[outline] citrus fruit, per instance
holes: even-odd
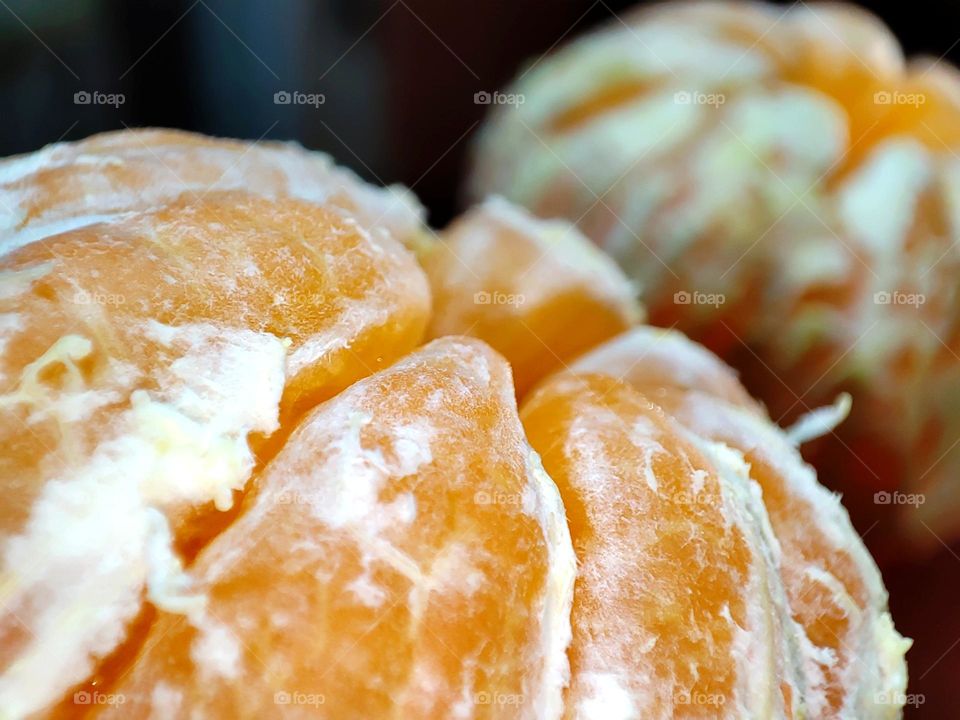
[[[204,604],[184,615],[162,614],[150,630],[136,659],[105,692],[126,699],[96,717],[201,715],[208,718],[310,717],[525,718],[557,717],[567,667],[574,556],[559,494],[522,435],[508,364],[476,340],[449,338],[435,341],[386,370],[357,383],[308,414],[277,455],[257,477],[239,519],[203,551],[190,572]]]
[[[320,152],[308,152],[297,144],[266,141],[251,143],[165,129],[137,129],[98,134],[78,142],[53,144],[37,152],[0,161],[0,250],[4,251],[41,238],[132,211],[142,211],[184,195],[198,201],[211,193],[242,190],[270,197],[295,197],[331,208],[340,208],[376,234],[386,231],[407,244],[416,244],[424,233],[422,208],[410,192],[399,186],[377,188],[367,184]]]
[[[632,326],[639,314],[630,284],[614,264],[565,223],[537,221],[501,200],[490,200],[450,226],[441,244],[423,243],[369,214],[350,183],[338,185],[338,170],[284,174],[317,160],[301,152],[151,131],[103,136],[0,164],[0,193],[9,193],[0,270],[0,474],[7,500],[0,508],[0,717],[145,717],[520,718],[894,718],[903,704],[905,642],[893,631],[880,578],[840,507],[800,460],[794,444],[834,425],[841,410],[816,412],[783,435],[718,358],[674,332]],[[156,173],[180,161],[200,185],[219,172],[254,191],[178,190]],[[444,336],[418,348],[425,332],[479,334],[482,339]],[[239,178],[223,167],[259,157]]]
[[[572,611],[571,680],[565,696],[565,718],[798,717],[804,702],[804,659],[780,582],[759,496],[751,490],[744,462],[732,452],[693,436],[626,383],[606,376],[565,374],[545,381],[524,403],[521,416],[531,444],[539,452],[564,501],[579,567]]]
[[[637,322],[642,314],[636,302],[632,286],[616,265],[566,222],[539,221],[520,208],[493,197],[455,220],[420,258],[430,281],[435,304],[427,335],[467,334],[484,340],[510,360],[518,393],[522,395],[535,381],[567,361]]]
[[[837,497],[818,484],[815,471],[803,461],[790,437],[779,430],[743,392],[734,392],[736,382],[731,371],[720,360],[677,333],[640,327],[595,349],[571,365],[570,373],[603,374],[626,381],[665,408],[676,421],[700,437],[741,452],[749,478],[758,486],[780,554],[780,573],[792,616],[800,626],[798,633],[807,652],[805,697],[811,717],[899,717],[897,704],[878,703],[876,699],[904,695],[907,675],[902,656],[910,644],[895,633],[887,607],[887,594],[879,573]],[[672,351],[673,363],[663,362]],[[824,431],[833,423],[825,419]]]
[[[429,305],[427,282],[409,252],[386,235],[376,239],[342,212],[295,200],[271,201],[243,193],[220,193],[199,201],[186,198],[122,220],[91,225],[28,244],[0,258],[3,334],[0,397],[0,466],[7,500],[0,510],[0,526],[5,550],[0,597],[0,705],[14,715],[41,707],[92,670],[91,657],[103,657],[122,641],[125,624],[139,612],[144,585],[155,606],[175,606],[182,562],[170,543],[183,550],[204,541],[249,479],[265,437],[288,431],[299,414],[415,347],[423,332]]]

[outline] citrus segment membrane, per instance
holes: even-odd
[[[612,261],[587,241],[574,227],[562,221],[541,221],[500,198],[492,198],[471,209],[440,234],[442,240],[421,255],[421,262],[430,279],[434,297],[434,311],[428,331],[431,338],[455,333],[480,337],[504,355],[512,365],[519,397],[538,379],[588,349],[638,322],[642,316],[632,285]]]
[[[257,465],[262,439],[291,427],[298,414],[407,352],[419,342],[430,304],[426,281],[411,255],[387,235],[376,240],[345,213],[294,200],[271,201],[243,193],[224,193],[196,202],[186,197],[148,213],[78,229],[25,246],[0,258],[0,354],[0,443],[5,448],[0,464],[7,500],[0,508],[3,567],[0,661],[0,705],[16,717],[55,701],[66,688],[90,674],[95,662],[124,640],[126,623],[139,613],[143,599],[172,612],[189,611],[196,599],[184,590],[183,563],[174,548],[202,542],[219,512],[229,509]]]
[[[803,707],[804,663],[777,569],[777,554],[759,493],[749,480],[745,463],[735,451],[692,435],[627,384],[605,376],[565,374],[546,381],[526,399],[521,414],[529,438],[564,498],[579,568],[572,611],[571,682],[565,696],[565,718],[799,717]]]
[[[139,656],[111,691],[141,704],[107,709],[102,717],[120,717],[134,707],[142,714],[236,718],[283,717],[557,718],[566,680],[574,557],[559,495],[523,436],[507,363],[479,341],[451,338],[435,341],[385,371],[361,381],[307,415],[280,452],[258,477],[239,520],[203,550],[191,572],[204,604],[188,615],[163,614],[152,629]]]

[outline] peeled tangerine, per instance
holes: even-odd
[[[245,193],[211,193],[200,199],[185,197],[156,209],[40,238],[0,257],[0,470],[5,496],[0,512],[3,559],[0,592],[0,706],[3,717],[19,717],[55,702],[125,640],[127,623],[144,610],[142,590],[154,607],[180,609],[181,562],[171,545],[190,553],[205,541],[251,475],[265,436],[289,432],[299,414],[412,349],[422,336],[429,305],[427,282],[410,254],[385,232],[375,238],[342,210],[291,200],[268,201]]]
[[[340,718],[557,718],[566,671],[575,560],[559,494],[525,439],[518,417],[508,365],[479,341],[449,338],[435,341],[385,371],[361,381],[310,413],[259,475],[238,520],[201,553],[191,572],[196,581],[179,614],[161,613],[131,664],[104,691],[124,703],[105,704],[95,717],[216,718],[315,717]]]
[[[644,291],[642,298],[655,325],[677,326],[742,370],[776,419],[796,417],[847,390],[857,396],[850,419],[813,449],[825,481],[840,489],[865,528],[881,521],[869,540],[899,552],[913,544],[936,548],[960,534],[960,294],[957,283],[960,260],[960,75],[946,61],[906,60],[895,38],[878,19],[855,7],[839,3],[779,5],[747,2],[662,3],[636,11],[551,53],[524,73],[511,91],[525,98],[525,103],[495,107],[478,143],[471,189],[477,198],[497,192],[545,217],[566,217],[613,256]],[[874,492],[895,490],[907,502],[876,505]]]
[[[736,380],[722,362],[676,332],[639,327],[583,356],[567,372],[545,381],[526,401],[521,414],[531,442],[561,490],[580,567],[573,608],[572,680],[566,703],[569,717],[722,717],[897,718],[905,699],[906,671],[903,656],[909,644],[893,629],[880,576],[837,498],[820,486],[792,443],[835,422],[820,414],[785,436],[735,384]]]
[[[783,436],[717,358],[674,333],[630,326],[638,314],[625,277],[564,224],[536,222],[501,201],[488,202],[449,229],[446,244],[420,249],[439,306],[430,333],[475,332],[502,349],[517,370],[521,391],[541,380],[518,415],[510,365],[480,340],[441,338],[416,351],[430,313],[428,279],[389,229],[333,200],[326,204],[232,192],[110,205],[100,219],[85,216],[83,193],[66,181],[63,203],[36,217],[27,212],[5,238],[18,247],[0,256],[0,476],[7,501],[0,506],[0,717],[260,718],[264,717],[593,719],[660,718],[895,718],[904,702],[906,642],[893,630],[878,574],[835,498],[822,490],[791,444],[832,426],[845,408],[813,414]],[[123,153],[124,137],[97,138],[53,175],[67,179],[75,166],[115,167],[98,154]],[[138,140],[171,159],[206,140],[147,133]],[[0,166],[26,200],[40,187],[28,157]],[[494,293],[525,298],[503,313]],[[118,159],[119,166],[155,173],[157,165]],[[32,164],[59,163],[61,146]]]

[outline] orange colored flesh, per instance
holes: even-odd
[[[742,452],[749,467],[750,477],[759,484],[770,523],[782,550],[781,575],[792,614],[816,647],[831,654],[833,661],[818,663],[829,712],[838,712],[867,667],[856,650],[871,634],[867,582],[862,565],[850,550],[858,539],[835,498],[831,500],[835,512],[825,514],[823,508],[830,494],[818,486],[813,472],[803,470],[800,456],[754,404],[737,403],[737,396],[747,394],[728,391],[732,373],[720,360],[699,349],[706,357],[693,364],[687,355],[676,352],[673,366],[663,362],[655,339],[659,332],[640,328],[595,350],[572,367],[577,372],[606,374],[627,380],[631,385],[655,398],[676,420],[700,436],[723,443]],[[678,348],[680,333],[666,333],[658,339],[664,345]],[[835,591],[818,579],[823,577],[831,577],[849,601],[840,600]]]
[[[846,114],[849,129],[848,152],[831,172],[828,181],[836,182],[861,164],[877,144],[898,134],[917,138],[936,154],[960,143],[957,119],[960,109],[956,71],[947,66],[922,63],[904,68],[895,40],[877,19],[856,7],[822,5],[806,6],[790,12],[759,6],[733,4],[719,9],[704,5],[635,13],[633,23],[640,26],[670,12],[687,23],[713,29],[716,36],[775,62],[781,80],[821,92],[835,101]],[[574,131],[630,102],[650,95],[661,84],[655,79],[629,78],[605,84],[549,118],[547,130],[559,133]],[[876,102],[877,94],[897,95],[902,101],[890,103]]]
[[[311,715],[339,718],[449,718],[460,704],[476,705],[474,718],[532,717],[544,685],[547,663],[540,643],[558,628],[545,628],[550,559],[566,536],[550,536],[528,505],[538,506],[530,452],[519,423],[507,363],[478,341],[450,338],[432,343],[383,372],[358,383],[310,413],[258,478],[240,519],[203,551],[193,569],[198,591],[209,597],[205,611],[195,618],[161,613],[131,666],[115,675],[108,691],[128,699],[124,706],[104,707],[97,717],[148,716],[150,712],[232,719]],[[206,638],[220,643],[221,653],[204,653]]]
[[[603,87],[587,98],[570,107],[550,119],[549,131],[557,133],[564,133],[578,129],[597,117],[609,112],[638,98],[652,89],[651,83],[646,83],[636,79],[630,79]]]
[[[18,220],[19,228],[91,215],[104,215],[147,210],[185,194],[198,202],[212,193],[241,190],[269,197],[301,197],[328,207],[346,210],[367,228],[382,227],[406,244],[415,242],[422,226],[414,199],[368,185],[324,156],[306,151],[298,145],[272,142],[249,143],[169,130],[139,129],[96,135],[78,142],[52,146],[43,150],[45,162],[14,180],[0,183],[0,207],[16,208],[23,214]],[[22,159],[15,157],[0,162],[0,171],[14,169]]]
[[[723,717],[722,705],[733,700],[733,690],[739,681],[731,621],[746,628],[747,580],[753,552],[738,527],[723,516],[718,502],[689,502],[695,471],[704,479],[699,496],[720,498],[720,480],[700,453],[681,437],[677,427],[654,405],[624,383],[603,376],[557,376],[530,395],[520,413],[529,439],[563,496],[579,566],[572,613],[573,639],[569,653],[572,677],[566,696],[566,717],[572,718],[592,700],[615,701],[591,687],[591,675],[611,676],[632,699],[635,717],[692,717],[706,710]],[[683,704],[683,696],[720,699],[711,706]],[[656,478],[657,489],[650,486],[650,475]]]
[[[641,314],[625,276],[605,257],[601,266],[587,270],[578,254],[597,252],[572,226],[540,222],[516,209],[490,203],[470,210],[442,234],[443,242],[437,244],[420,260],[430,280],[435,308],[427,332],[428,338],[459,333],[481,338],[507,358],[512,365],[518,397],[522,397],[534,382],[583,352],[628,328]],[[555,245],[551,234],[564,233],[563,246],[575,248],[566,252]]]
[[[35,360],[65,335],[77,334],[94,342],[93,352],[78,362],[79,381],[89,390],[109,390],[116,377],[110,363],[131,363],[145,377],[140,387],[149,390],[160,369],[191,348],[181,343],[168,348],[143,336],[145,322],[174,326],[207,322],[231,330],[249,330],[291,339],[288,359],[298,363],[284,386],[283,415],[291,417],[384,366],[419,342],[429,308],[424,278],[410,255],[393,242],[373,241],[347,217],[298,201],[271,202],[241,193],[226,193],[195,203],[184,199],[127,222],[87,227],[31,244],[1,259],[0,270],[11,283],[18,276],[28,281],[25,291],[0,299],[0,311],[19,315],[26,329],[9,339],[2,361],[6,393],[14,390],[22,368]],[[32,423],[28,433],[23,423],[30,408],[15,408],[0,425],[8,468],[23,479],[35,469],[98,442],[119,407],[112,403],[96,413],[84,428],[76,428],[76,449],[61,441],[55,422]],[[3,505],[0,527],[9,532],[19,526],[31,504],[25,495]],[[58,364],[42,375],[53,395],[74,379]],[[304,347],[335,332],[338,342],[313,354]],[[76,302],[77,297],[114,299],[113,303]]]
[[[807,21],[815,28],[812,36],[804,37],[799,31],[793,39],[791,51],[780,59],[783,80],[815,89],[829,96],[846,111],[849,130],[848,151],[831,174],[830,181],[836,183],[860,165],[880,142],[895,136],[910,136],[922,142],[934,153],[941,153],[960,143],[957,119],[960,115],[957,71],[948,65],[923,62],[904,64],[895,39],[879,20],[856,7],[825,5],[821,7],[809,6],[803,11],[820,15],[820,19]]]
[[[569,369],[582,374],[601,373],[625,381],[656,402],[660,393],[695,391],[702,392],[757,413],[764,412],[741,385],[734,370],[702,346],[690,340],[680,332],[649,326],[638,326],[598,346],[571,363]]]
[[[183,357],[194,352],[210,353],[191,373],[202,394],[205,371],[214,377],[233,356],[223,350],[261,336],[276,344],[288,337],[285,372],[282,349],[278,352],[281,434],[289,431],[301,412],[392,362],[420,342],[430,303],[425,278],[410,254],[387,236],[375,240],[343,214],[298,201],[269,201],[242,193],[212,194],[201,202],[179,201],[123,222],[92,226],[33,243],[1,258],[4,289],[0,312],[19,318],[19,329],[10,334],[0,361],[0,394],[5,402],[0,418],[0,475],[8,479],[5,502],[0,505],[0,533],[8,539],[26,531],[36,501],[55,479],[81,474],[98,447],[130,431],[131,392],[139,390],[163,399],[164,384]],[[50,587],[18,586],[19,579],[10,579],[20,598],[6,606],[0,620],[0,667],[9,667],[30,639],[31,607],[42,607]],[[174,528],[175,541],[185,547],[201,545],[219,525],[212,503],[198,507],[174,501],[164,508]],[[24,383],[24,369],[68,335],[91,342],[91,351],[83,357],[49,363],[35,377],[44,400],[18,401]],[[204,327],[205,339],[200,346],[184,335],[166,342],[146,331],[157,323],[174,328]],[[253,388],[212,388],[233,393],[226,401],[239,403]],[[84,402],[68,406],[64,397],[86,393]],[[72,419],[70,408],[80,408],[81,419]]]
[[[791,464],[800,462],[782,437],[778,448],[770,435],[762,435],[756,431],[756,421],[723,402],[694,393],[672,402],[678,420],[697,432],[740,450],[750,467],[750,477],[759,484],[771,525],[782,549],[781,574],[793,615],[815,647],[833,653],[831,662],[819,663],[830,713],[839,711],[848,695],[856,690],[856,677],[862,672],[863,662],[856,650],[862,638],[870,636],[871,629],[865,625],[869,598],[863,571],[850,552],[850,546],[839,543],[835,517],[825,517],[822,509],[812,503],[807,492],[790,484]],[[856,609],[853,613],[827,585],[817,579],[821,574],[832,577]],[[697,418],[711,417],[707,424]],[[854,538],[852,527],[847,534]]]
[[[913,68],[904,74],[885,74],[882,69],[868,68],[860,58],[848,54],[824,53],[820,47],[812,47],[802,62],[784,67],[785,80],[818,90],[829,96],[846,111],[849,128],[848,151],[826,179],[832,187],[858,168],[881,142],[896,136],[912,137],[921,142],[933,153],[943,153],[960,143],[957,119],[960,115],[960,102],[957,97],[958,80],[952,68],[935,67],[928,73],[926,67]],[[878,102],[877,97],[897,98],[895,102]]]

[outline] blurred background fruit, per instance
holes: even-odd
[[[934,60],[904,61],[896,40],[875,17],[848,5],[799,5],[785,10],[772,5],[701,2],[648,8],[572,42],[521,75],[505,94],[525,101],[496,107],[480,136],[470,188],[479,197],[497,191],[545,216],[561,215],[574,221],[637,281],[654,324],[680,328],[744,370],[745,381],[780,422],[789,422],[847,389],[855,399],[852,417],[811,448],[826,483],[843,492],[863,524],[878,519],[884,524],[873,545],[889,554],[909,545],[931,549],[960,535],[960,299],[955,280],[960,268],[960,156],[960,71]]]

